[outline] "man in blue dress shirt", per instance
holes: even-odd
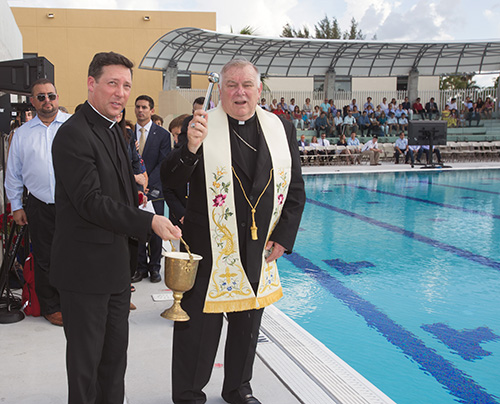
[[[36,111],[36,117],[22,125],[14,134],[9,152],[5,184],[6,193],[10,201],[15,222],[21,226],[29,223],[29,227],[34,257],[35,287],[42,315],[52,324],[62,326],[63,322],[60,307],[60,300],[58,291],[49,283],[50,254],[55,225],[55,207],[54,203],[55,187],[55,181],[51,150],[54,137],[59,128],[71,116],[58,110],[59,104],[59,97],[53,84],[48,79],[40,79],[33,84],[30,100]],[[23,189],[24,185],[28,189],[29,193],[25,211],[23,205]]]

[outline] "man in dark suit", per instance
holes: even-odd
[[[434,98],[432,97],[431,97],[429,102],[426,103],[425,108],[426,111],[428,116],[428,119],[432,120],[432,116],[435,115],[437,120],[439,117],[439,110]]]
[[[285,251],[290,252],[294,243],[305,201],[305,196],[295,130],[293,125],[258,107],[262,86],[257,68],[249,62],[235,59],[222,68],[220,85],[221,105],[209,111],[197,110],[179,137],[179,143],[162,164],[161,175],[165,187],[177,188],[189,181],[189,197],[185,214],[183,233],[191,250],[203,256],[193,289],[184,294],[183,307],[189,314],[190,320],[184,323],[176,322],[174,327],[172,375],[173,403],[198,404],[207,401],[203,389],[208,382],[216,355],[223,319],[223,312],[227,312],[228,324],[224,365],[225,373],[222,397],[230,404],[259,404],[253,395],[250,383],[263,308],[282,297],[275,262]]]
[[[135,129],[135,134],[139,144],[139,151],[146,166],[148,177],[149,198],[153,201],[153,205],[157,215],[164,215],[164,201],[160,177],[160,168],[161,164],[171,149],[171,138],[170,133],[160,126],[156,125],[151,118],[154,113],[154,102],[152,98],[146,95],[140,95],[135,102],[135,111],[137,122]],[[160,263],[162,247],[162,240],[153,233],[147,244],[139,244],[139,255],[137,271],[132,278],[132,282],[138,282],[147,277],[149,272],[151,282],[155,283],[161,281],[160,270]]]
[[[130,298],[130,237],[144,241],[153,231],[164,239],[180,238],[180,231],[165,217],[138,210],[138,194],[124,138],[114,119],[126,105],[131,89],[133,63],[122,55],[111,52],[96,54],[89,67],[88,88],[88,101],[59,130],[54,140],[52,149],[56,183],[55,197],[56,211],[55,233],[52,248],[50,281],[59,290],[67,345],[67,367],[70,404],[93,403],[124,403],[124,380],[128,339],[128,318]]]

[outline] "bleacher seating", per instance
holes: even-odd
[[[472,127],[448,128],[447,141],[447,145],[438,146],[445,161],[450,162],[495,161],[500,161],[500,119],[494,119],[490,120],[482,120],[477,128],[474,123]],[[303,165],[349,164],[349,159],[344,155],[336,154],[336,146],[331,146],[324,155],[307,155],[301,156]],[[394,151],[393,146],[397,138],[394,132],[389,136],[383,136],[379,137],[378,141],[384,153],[381,156],[381,161],[394,161]],[[307,141],[310,142],[311,138],[316,135],[316,131],[312,130],[297,130],[297,140],[300,140],[301,135],[305,135]],[[335,145],[338,141],[338,137],[327,137],[331,145]],[[370,137],[363,137],[357,136],[362,145],[372,138]],[[365,155],[362,161],[366,163],[368,161]],[[315,150],[309,146],[308,151]]]

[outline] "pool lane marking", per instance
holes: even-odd
[[[500,271],[500,262],[493,260],[489,258],[439,241],[388,223],[382,222],[378,220],[330,205],[322,202],[307,198],[307,202],[336,212],[348,216],[352,217],[393,232],[413,239],[417,241],[425,243],[433,247],[449,252],[467,260],[478,263],[482,265],[487,266]]]
[[[450,209],[452,209],[479,215],[493,218],[500,219],[500,215],[497,215],[482,211],[460,207],[460,206],[451,205],[415,197],[408,196],[380,190],[369,188],[363,186],[359,186],[352,184],[346,184],[351,187],[368,191],[396,197],[415,201],[429,204]]]
[[[457,368],[450,362],[437,353],[434,349],[427,347],[423,341],[399,324],[394,321],[374,305],[346,286],[340,281],[313,263],[308,259],[296,253],[283,256],[295,266],[314,279],[334,296],[363,317],[369,326],[374,328],[385,337],[387,341],[399,348],[403,353],[411,358],[420,365],[421,370],[428,372],[453,395],[461,399],[463,403],[497,403],[492,395],[487,393],[485,388],[476,383],[469,375]]]
[[[445,187],[467,190],[475,192],[485,193],[497,195],[500,195],[500,192],[485,190],[473,188],[457,186],[454,185],[442,184],[434,182],[431,182],[423,180],[419,180],[418,182],[428,184]]]

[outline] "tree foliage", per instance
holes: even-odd
[[[478,88],[473,78],[475,74],[471,73],[470,74],[456,75],[452,75],[448,76],[440,77],[440,90],[455,89],[463,89]]]
[[[334,17],[330,20],[326,14],[325,17],[316,24],[314,26],[315,35],[311,36],[309,29],[305,26],[297,31],[295,28],[288,23],[284,26],[280,37],[295,38],[305,38],[328,39],[353,39],[362,40],[366,38],[362,33],[362,31],[358,29],[358,24],[353,17],[351,21],[351,27],[343,33],[336,18]]]

